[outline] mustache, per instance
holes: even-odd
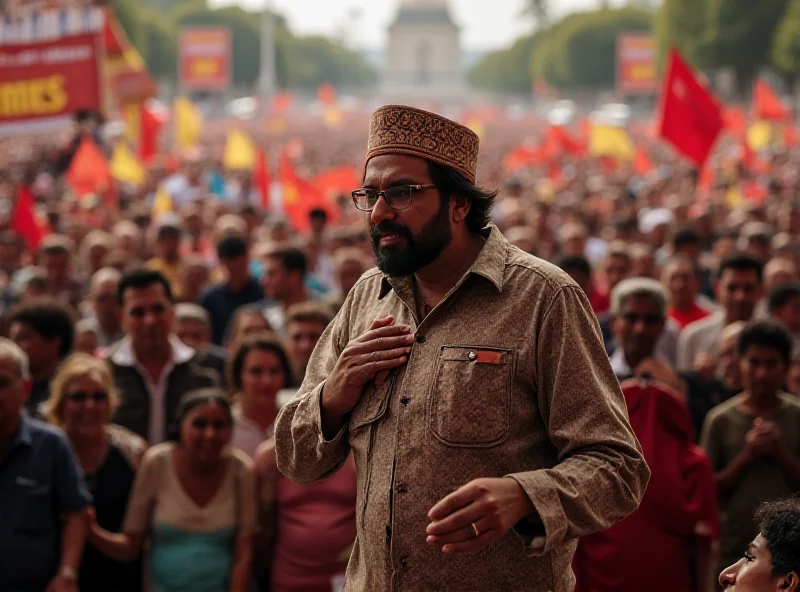
[[[370,232],[371,239],[375,242],[378,242],[383,234],[395,234],[410,241],[413,237],[409,229],[404,225],[391,221],[385,220],[371,227]]]

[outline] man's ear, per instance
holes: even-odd
[[[453,218],[455,222],[461,222],[465,220],[470,210],[471,204],[470,200],[458,194],[451,194],[451,198],[453,206]]]
[[[778,589],[783,592],[800,592],[800,576],[795,572],[791,572],[788,574],[780,578],[778,586]]]

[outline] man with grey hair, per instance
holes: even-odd
[[[57,429],[28,416],[23,409],[31,387],[27,355],[9,339],[0,338],[0,571],[3,589],[21,592],[75,592],[77,588],[77,574],[86,538],[86,529],[83,512],[92,501],[84,485],[83,476],[65,436]]]
[[[225,349],[212,343],[212,324],[209,312],[201,306],[193,303],[180,303],[175,306],[175,315],[174,332],[179,339],[188,346],[196,350],[198,357],[198,362],[201,366],[212,368],[218,372],[224,385],[226,378],[226,369],[227,353]]]
[[[671,386],[680,392],[684,392],[683,382],[668,362],[657,355],[656,346],[663,333],[667,317],[667,297],[663,286],[655,279],[638,277],[624,280],[615,287],[611,295],[611,329],[617,346],[610,358],[612,368],[620,381],[635,376],[648,375]]]
[[[97,345],[101,348],[106,348],[124,338],[124,332],[121,326],[121,314],[119,305],[117,301],[117,288],[122,275],[118,270],[112,267],[106,267],[99,270],[92,276],[90,289],[89,300],[91,308],[91,322],[97,336]]]

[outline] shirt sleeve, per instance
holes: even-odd
[[[129,534],[143,534],[148,533],[152,525],[152,512],[156,499],[157,492],[161,483],[162,469],[167,459],[169,449],[158,446],[149,450],[145,455],[139,470],[136,475],[131,495],[129,499],[127,511],[122,531]]]
[[[712,467],[715,472],[719,472],[727,466],[723,447],[721,441],[721,436],[724,430],[723,422],[724,418],[720,415],[712,413],[708,415],[704,423],[701,435],[701,447],[705,452],[709,459]]]
[[[65,437],[59,434],[56,437],[57,448],[55,462],[55,488],[57,492],[57,506],[59,514],[64,515],[80,512],[92,503],[92,498],[86,487],[80,467]]]
[[[297,483],[306,484],[320,480],[336,472],[346,462],[350,449],[346,423],[330,442],[323,437],[322,424],[321,398],[326,379],[334,367],[347,341],[347,329],[345,325],[349,316],[350,295],[346,302],[334,320],[326,329],[316,347],[307,368],[307,374],[295,398],[282,408],[276,421],[275,438],[277,465],[282,473]]]
[[[256,489],[253,466],[249,459],[242,458],[237,456],[239,460],[237,469],[239,482],[238,489],[239,502],[238,505],[239,510],[238,523],[238,534],[255,534],[258,530],[258,509]]]
[[[551,442],[557,451],[558,464],[550,468],[509,475],[519,482],[539,516],[521,523],[515,530],[525,543],[528,555],[539,555],[549,552],[566,541],[607,528],[636,509],[644,493],[650,474],[637,439],[629,424],[626,405],[604,349],[598,326],[586,296],[575,285],[559,288],[543,318],[536,338],[539,344],[536,356],[536,388],[539,408]]]

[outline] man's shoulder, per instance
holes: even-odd
[[[681,336],[685,339],[689,339],[693,338],[697,335],[703,334],[709,330],[717,328],[722,329],[724,324],[724,316],[721,314],[712,313],[711,315],[699,320],[693,322],[687,325],[681,332]]]
[[[24,420],[26,423],[26,427],[33,443],[37,445],[51,445],[59,447],[68,445],[66,436],[62,430],[52,425],[37,419],[28,417]]]
[[[784,406],[788,409],[794,414],[800,414],[800,397],[795,396],[789,393],[781,391],[778,395]]]
[[[740,414],[738,407],[744,397],[742,393],[727,400],[712,408],[707,415],[706,422],[710,423],[713,421],[722,421],[735,415]]]
[[[570,275],[556,265],[528,253],[512,245],[508,245],[506,252],[505,267],[505,281],[515,281],[523,283],[546,284],[555,292],[565,287],[579,287]]]

